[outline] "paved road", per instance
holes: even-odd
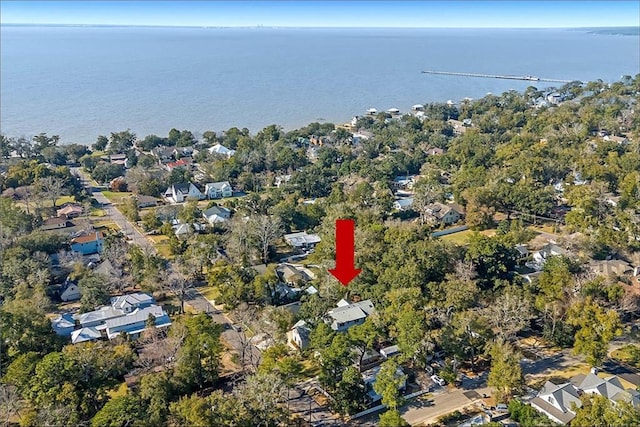
[[[232,349],[236,351],[241,355],[243,347],[246,349],[245,354],[245,363],[257,365],[260,359],[260,351],[253,345],[247,347],[242,344],[246,341],[241,333],[232,328],[229,320],[221,311],[217,309],[196,289],[191,288],[188,292],[185,302],[187,303],[197,311],[207,313],[219,324],[226,325],[222,335],[223,338]],[[142,233],[99,191],[92,191],[92,196],[103,208],[108,218],[116,224],[131,241],[139,246],[152,252],[156,253],[153,243]],[[71,168],[73,174],[79,176],[84,187],[91,189],[92,185],[92,180],[80,167]],[[173,271],[177,271],[170,263],[168,268]]]
[[[288,404],[289,409],[292,414],[309,422],[313,426],[342,426],[346,425],[335,415],[325,407],[319,405],[308,393],[309,389],[318,384],[317,380],[313,379],[296,385],[290,394],[290,398]]]
[[[223,325],[224,329],[222,335],[223,340],[233,349],[241,356],[244,348],[245,349],[244,360],[246,365],[257,365],[262,357],[259,349],[252,345],[245,345],[247,338],[243,333],[236,330],[232,325],[232,323],[226,315],[212,304],[195,288],[190,288],[184,301],[191,306],[194,310],[207,313],[215,322]]]

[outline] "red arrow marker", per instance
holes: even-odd
[[[338,219],[336,222],[336,268],[328,271],[346,287],[362,270],[355,268],[355,258],[354,237],[355,227],[354,220],[344,219]]]

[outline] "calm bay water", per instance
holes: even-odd
[[[489,92],[497,94],[510,89],[521,90],[532,84],[542,89],[547,83],[420,74],[428,69],[462,72],[523,75],[572,80],[618,80],[621,75],[640,73],[640,37],[607,35],[565,30],[281,29],[132,28],[60,27],[1,27],[0,32],[0,131],[8,136],[28,136],[41,132],[60,135],[63,142],[92,143],[97,135],[130,128],[140,136],[152,133],[165,136],[172,127],[199,133],[209,129],[219,131],[235,126],[256,131],[274,122],[289,130],[316,121],[344,122],[372,107],[382,110],[394,107],[407,111],[412,104],[480,97]]]

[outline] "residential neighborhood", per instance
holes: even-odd
[[[138,136],[131,129],[99,136],[91,146],[64,145],[43,133],[28,141],[2,136],[10,151],[0,159],[0,280],[1,391],[17,402],[8,426],[35,419],[30,425],[404,425],[428,426],[517,425],[635,425],[640,413],[640,171],[638,125],[627,117],[633,113],[640,79],[631,77],[614,83],[592,82],[439,103],[376,109],[343,124],[315,123],[289,131],[272,124],[257,132],[237,128],[202,133],[173,129],[165,136]]]

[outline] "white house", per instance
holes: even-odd
[[[315,234],[308,234],[305,232],[299,232],[295,233],[285,234],[284,238],[287,243],[295,248],[299,249],[303,249],[315,247],[315,245],[321,241],[320,237]]]
[[[204,198],[204,196],[193,183],[180,183],[171,185],[165,192],[164,195],[165,199],[172,203],[182,203],[188,198],[200,200]]]
[[[300,320],[287,332],[287,336],[289,345],[296,349],[304,350],[309,344],[309,339],[311,331],[304,320]]]
[[[570,252],[552,243],[548,243],[547,245],[543,246],[540,250],[533,252],[533,265],[537,269],[541,269],[549,258],[553,256],[568,256]]]
[[[72,314],[70,313],[63,313],[52,320],[52,327],[55,333],[62,336],[70,336],[74,330],[76,326],[76,324]]]
[[[582,404],[578,393],[578,389],[571,383],[566,383],[557,385],[549,381],[547,381],[536,397],[529,402],[533,408],[544,414],[555,422],[564,425],[570,423],[576,415],[573,408],[574,405],[579,408]]]
[[[375,308],[370,300],[366,300],[355,303],[348,303],[346,300],[342,299],[337,303],[337,308],[327,311],[327,322],[334,331],[344,332],[352,326],[362,324],[371,313],[375,311]]]
[[[231,212],[229,209],[222,207],[218,206],[214,206],[202,212],[203,217],[208,221],[211,226],[225,222],[230,218]]]
[[[216,199],[226,197],[231,197],[233,194],[233,189],[228,181],[222,181],[224,182],[207,183],[205,186],[205,196],[209,199]]]
[[[450,204],[445,204],[436,202],[425,207],[425,211],[427,215],[427,220],[432,223],[443,225],[450,225],[459,221],[463,217],[462,209]]]
[[[71,337],[73,343],[88,341],[105,337],[111,340],[123,333],[135,338],[147,328],[149,319],[153,316],[155,328],[160,328],[170,326],[171,322],[167,314],[160,306],[156,305],[153,297],[145,293],[135,293],[111,298],[111,304],[90,312],[73,315],[65,313],[52,321],[52,327],[57,334]]]
[[[100,331],[93,327],[84,327],[86,328],[77,329],[71,333],[71,340],[73,344],[99,339],[103,336]]]
[[[592,373],[575,375],[568,383],[557,385],[547,381],[542,389],[531,402],[532,407],[548,416],[552,421],[562,424],[569,424],[575,416],[573,405],[579,408],[582,403],[579,397],[582,394],[598,394],[608,399],[613,403],[624,401],[636,407],[640,406],[640,392],[633,389],[625,389],[620,379],[616,376],[601,378]]]
[[[406,211],[412,209],[412,207],[414,199],[410,197],[408,198],[400,198],[394,201],[393,206],[395,210],[402,211]]]
[[[79,300],[81,297],[81,292],[79,286],[75,282],[67,280],[63,286],[60,295],[60,299],[65,302]]]
[[[232,157],[235,153],[235,150],[229,149],[226,147],[220,144],[215,144],[215,145],[211,147],[208,149],[209,153],[213,154],[217,154],[228,158]]]
[[[279,188],[283,185],[287,183],[291,180],[292,176],[291,174],[286,174],[288,175],[280,175],[275,177],[274,183],[275,187]]]

